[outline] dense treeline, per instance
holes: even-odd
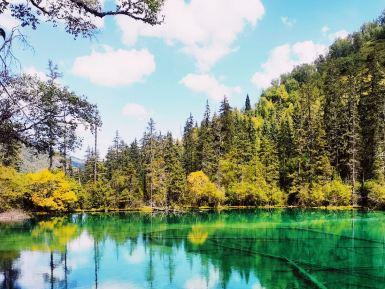
[[[385,207],[385,16],[363,26],[360,31],[333,42],[326,56],[321,56],[313,63],[296,67],[291,73],[283,75],[262,93],[257,103],[252,106],[248,95],[244,106],[241,110],[231,107],[225,96],[218,112],[212,113],[207,103],[203,118],[199,124],[191,114],[186,121],[182,139],[175,139],[170,133],[164,134],[156,130],[155,122],[151,119],[142,138],[127,145],[117,134],[104,160],[99,158],[96,147],[88,150],[84,168],[80,171],[68,171],[83,187],[77,195],[79,207],[83,209],[102,209],[138,207],[144,205],[156,207],[239,205],[279,205],[326,206],[367,205],[377,207]],[[85,120],[89,123],[101,123],[93,109],[95,117]]]
[[[98,163],[99,169],[98,181],[88,185],[94,194],[104,189],[109,199],[104,205],[124,207],[142,204],[161,206],[188,204],[197,205],[216,205],[220,204],[243,205],[278,205],[285,204],[310,206],[359,204],[375,206],[385,205],[385,56],[385,17],[381,16],[378,20],[362,26],[361,30],[343,39],[336,40],[331,46],[327,55],[319,57],[314,64],[296,67],[291,73],[282,76],[263,92],[255,106],[251,106],[248,95],[243,110],[231,108],[227,99],[223,99],[218,113],[212,114],[207,104],[203,119],[199,125],[191,115],[186,122],[182,140],[175,140],[170,133],[163,135],[155,130],[153,119],[141,140],[126,145],[117,135],[104,161]],[[91,181],[93,156],[90,152],[82,178],[84,183]]]

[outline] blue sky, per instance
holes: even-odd
[[[274,78],[298,64],[313,61],[318,54],[325,53],[328,45],[337,37],[345,37],[347,33],[358,30],[362,24],[379,16],[385,7],[385,0],[348,0],[328,1],[290,0],[167,0],[164,9],[165,23],[158,27],[153,27],[124,18],[109,18],[100,23],[100,31],[94,39],[74,39],[59,26],[55,28],[48,24],[41,24],[37,31],[24,30],[33,49],[17,49],[17,55],[25,72],[43,75],[49,58],[57,63],[64,74],[61,82],[80,94],[86,95],[90,101],[98,105],[103,119],[103,127],[100,133],[100,151],[104,154],[116,131],[128,142],[141,137],[149,118],[153,117],[159,130],[172,132],[178,138],[190,111],[199,122],[207,99],[215,111],[220,100],[226,93],[232,106],[242,107],[247,92],[255,104],[261,91]],[[82,132],[84,139],[83,148],[75,153],[82,158],[85,147],[92,142],[90,133]],[[17,24],[6,15],[0,17],[0,26]],[[104,0],[105,8],[113,4],[112,0]]]

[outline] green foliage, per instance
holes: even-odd
[[[98,209],[107,210],[115,205],[113,202],[113,190],[108,182],[99,180],[96,182],[90,182],[85,185],[83,194],[79,197],[79,207],[82,209]]]
[[[383,202],[382,189],[385,177],[385,22],[383,15],[378,20],[364,25],[360,31],[334,42],[325,56],[320,56],[314,63],[297,66],[293,71],[282,76],[262,92],[257,103],[253,106],[247,94],[244,109],[239,110],[232,107],[226,97],[221,101],[219,111],[211,113],[208,102],[200,125],[190,114],[185,124],[181,140],[174,139],[171,133],[163,134],[155,129],[155,123],[151,118],[141,140],[126,144],[117,134],[103,161],[99,159],[96,148],[87,151],[85,167],[78,175],[79,182],[85,183],[85,190],[79,194],[81,207],[109,209],[136,207],[144,205],[150,207],[175,207],[183,205],[216,205],[225,203],[229,205],[276,205],[329,206],[360,204],[381,207]],[[76,138],[73,134],[79,121],[93,125],[95,135],[100,122],[96,109],[84,99],[55,84],[54,80],[59,76],[55,66],[50,63],[50,81],[44,83],[26,78],[14,82],[15,91],[19,91],[17,103],[32,101],[38,105],[31,106],[31,112],[42,119],[33,130],[40,133],[35,139],[34,145],[52,156],[57,150],[62,155],[76,146]],[[14,129],[29,127],[23,115],[17,113],[13,119],[0,123],[0,161],[9,165],[17,166],[18,142],[14,140],[24,136]],[[8,98],[0,108],[0,115],[7,115],[7,109],[1,109],[13,105]],[[159,1],[145,1],[151,11],[157,11]],[[63,116],[62,111],[69,111],[72,115]],[[359,180],[365,184],[363,188],[358,188]],[[17,186],[8,181],[7,187]],[[27,141],[33,141],[28,133]],[[78,122],[71,123],[74,117]],[[98,174],[94,180],[96,170]]]
[[[323,184],[315,183],[310,184],[306,184],[298,189],[298,193],[299,203],[304,206],[314,207],[321,206],[347,206],[351,204],[352,196],[352,186],[345,184],[339,179],[334,179]]]
[[[369,205],[377,208],[384,209],[385,207],[385,183],[375,180],[368,180],[370,181],[366,181],[363,187],[364,190],[367,195]]]

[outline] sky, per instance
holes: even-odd
[[[156,128],[165,133],[170,130],[176,138],[181,136],[184,124],[190,113],[200,123],[207,100],[213,112],[218,109],[220,100],[226,95],[233,107],[242,108],[247,93],[255,104],[262,90],[281,74],[290,71],[295,65],[312,62],[320,54],[327,53],[327,47],[337,38],[358,30],[362,24],[378,17],[385,8],[385,0],[340,0],[336,1],[314,0],[166,0],[162,13],[165,18],[164,23],[158,26],[150,26],[123,16],[107,18],[98,22],[99,31],[93,39],[74,38],[65,32],[61,24],[57,27],[44,23],[35,31],[28,28],[24,30],[32,47],[16,47],[16,54],[22,66],[21,70],[44,78],[49,58],[57,63],[63,74],[62,83],[80,95],[85,95],[90,102],[97,104],[104,124],[99,134],[99,150],[104,156],[116,132],[128,143],[141,137],[151,116],[155,121]],[[79,128],[84,145],[73,154],[82,158],[88,145],[92,146],[92,134]],[[8,15],[0,15],[0,27],[10,27],[18,23]],[[104,8],[112,7],[115,0],[104,0]]]

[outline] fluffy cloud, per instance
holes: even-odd
[[[339,38],[344,39],[342,38],[346,38],[349,34],[349,32],[345,30],[340,30],[333,33],[330,33],[328,36],[330,40],[335,40]]]
[[[162,25],[151,27],[138,21],[131,20],[126,17],[118,17],[117,22],[123,33],[123,40],[126,44],[131,45],[135,44],[139,36],[156,37],[164,39],[169,45],[180,44],[183,52],[193,57],[199,70],[203,71],[207,71],[220,59],[234,50],[233,44],[237,37],[243,30],[246,24],[254,25],[260,20],[264,13],[264,8],[260,0],[241,0],[237,1],[231,0],[193,0],[189,1],[181,0],[167,0],[162,13],[165,15],[165,20]]]
[[[123,115],[127,116],[140,120],[144,120],[148,118],[150,114],[145,107],[139,104],[135,103],[129,103],[125,105],[122,110]]]
[[[293,25],[297,22],[295,21],[297,20],[293,19],[288,18],[290,17],[285,16],[281,17],[281,20],[284,25],[288,27],[290,27],[295,26]]]
[[[208,279],[200,277],[194,277],[186,281],[184,287],[186,289],[209,289],[214,288],[217,284],[219,280],[219,273],[218,271],[214,269],[210,269]]]
[[[252,289],[266,289],[266,288],[262,286],[259,282],[259,281],[253,285]]]
[[[326,25],[321,28],[321,32],[325,35],[330,31],[330,28]]]
[[[94,244],[94,240],[85,232],[83,232],[80,236],[73,240],[68,243],[68,250],[72,252],[85,252],[93,248]]]
[[[330,39],[329,40],[333,41],[339,38],[346,38],[349,34],[349,32],[343,29],[338,31],[332,32],[330,32],[331,29],[327,26],[326,25],[321,28],[322,35],[326,37]]]
[[[75,75],[87,78],[93,83],[98,85],[111,86],[129,85],[138,82],[142,82],[146,77],[154,72],[156,67],[154,57],[147,49],[139,50],[113,50],[109,49],[103,52],[98,52],[94,51],[89,55],[78,57],[75,61],[72,70]]]
[[[146,255],[146,251],[145,253],[144,247],[140,246],[141,247],[137,247],[132,251],[134,252],[128,253],[126,250],[123,254],[123,257],[126,262],[130,264],[140,264],[144,262]]]
[[[321,54],[325,54],[327,50],[326,46],[320,44],[316,44],[311,41],[306,41],[302,42],[298,42],[292,45],[286,44],[276,47],[271,51],[268,60],[261,65],[261,70],[254,74],[251,80],[257,87],[262,88],[268,87],[274,79],[278,78],[281,74],[290,72],[295,66],[305,63],[311,63]]]
[[[17,19],[12,16],[10,11],[11,10],[7,9],[1,14],[0,21],[0,27],[7,31],[9,31],[13,28],[18,26],[20,23]]]
[[[188,74],[179,82],[181,83],[192,91],[206,94],[210,98],[214,100],[221,100],[225,96],[230,97],[234,95],[239,94],[243,91],[241,89],[239,86],[233,87],[229,87],[222,84],[214,77],[207,74]]]

